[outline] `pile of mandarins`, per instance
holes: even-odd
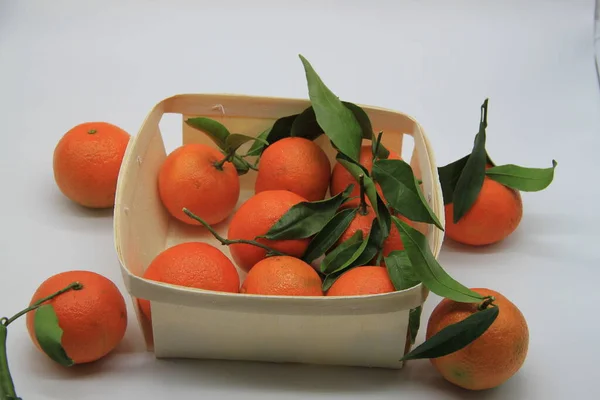
[[[356,105],[341,102],[325,86],[304,58],[312,106],[296,117],[290,129],[273,126],[257,137],[229,133],[226,127],[205,117],[187,119],[187,124],[210,136],[216,145],[185,144],[170,152],[160,167],[156,181],[159,197],[166,211],[177,221],[197,227],[199,233],[208,231],[229,248],[231,259],[220,249],[201,240],[180,243],[167,248],[154,258],[143,274],[145,279],[204,290],[264,296],[360,296],[384,294],[423,284],[437,294],[436,284],[418,275],[415,254],[429,251],[405,240],[420,235],[420,225],[429,223],[445,229],[447,238],[468,245],[487,245],[499,242],[515,232],[524,212],[519,191],[541,191],[552,181],[555,164],[549,169],[529,169],[511,165],[495,166],[485,151],[487,100],[482,107],[482,118],[471,154],[438,169],[445,206],[444,228],[428,207],[417,178],[398,153],[386,148],[372,129],[366,113]],[[520,309],[499,293],[489,289],[463,289],[448,276],[445,284],[463,290],[455,299],[476,295],[476,301],[457,301],[445,295],[429,318],[425,343],[413,352],[413,358],[428,358],[446,380],[464,388],[478,390],[496,387],[520,370],[528,351],[529,331]],[[48,278],[36,291],[28,308],[10,318],[0,318],[0,332],[6,340],[6,327],[21,315],[27,314],[27,328],[35,345],[60,364],[67,366],[95,361],[111,352],[123,338],[127,324],[127,313],[123,297],[111,280],[91,271],[67,271]],[[116,125],[100,122],[77,125],[63,136],[55,148],[53,162],[54,177],[59,190],[72,201],[87,208],[113,208],[118,177],[130,136]],[[241,203],[240,175],[256,170],[253,194]],[[335,158],[329,156],[314,140],[323,134],[330,138]],[[151,321],[150,301],[137,299],[142,316]],[[0,390],[16,399],[12,380],[0,377],[8,385]],[[220,237],[214,228],[227,223],[227,238]],[[403,263],[403,282],[393,270]],[[238,151],[245,143],[253,143],[245,155]],[[401,204],[407,191],[412,205]],[[435,353],[423,348],[435,346]]]

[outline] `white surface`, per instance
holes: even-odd
[[[476,250],[445,244],[440,263],[460,281],[472,287],[485,286],[501,291],[519,306],[528,319],[531,336],[529,354],[523,369],[501,388],[483,393],[466,393],[443,381],[426,360],[413,362],[401,371],[393,371],[227,362],[157,360],[143,350],[142,339],[132,312],[126,338],[115,354],[93,365],[65,370],[45,359],[31,344],[22,320],[10,326],[8,343],[10,363],[17,390],[24,399],[188,398],[301,399],[386,399],[411,398],[558,399],[599,397],[598,368],[598,267],[597,155],[600,142],[600,99],[593,58],[593,1],[360,1],[306,1],[284,6],[274,0],[234,1],[0,1],[0,164],[2,172],[0,263],[4,271],[0,283],[1,313],[10,315],[24,307],[39,284],[53,273],[76,268],[91,269],[111,278],[123,289],[113,245],[111,213],[86,211],[69,203],[57,190],[52,177],[52,150],[62,134],[74,125],[89,120],[109,120],[134,134],[151,106],[160,99],[179,92],[219,92],[298,97],[308,96],[298,52],[306,56],[330,87],[343,99],[402,110],[417,118],[431,137],[440,166],[464,155],[472,144],[483,98],[490,97],[488,149],[496,162],[548,167],[552,158],[559,160],[555,181],[545,192],[523,194],[524,217],[517,232],[500,245]],[[433,295],[426,303],[422,325],[439,299]]]

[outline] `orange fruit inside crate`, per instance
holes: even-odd
[[[291,137],[282,139],[268,146],[262,154],[259,165],[255,185],[255,192],[257,193],[268,190],[287,190],[295,193],[310,201],[323,200],[328,190],[331,171],[331,165],[327,156],[321,148],[311,140],[297,137]]]
[[[221,222],[231,214],[238,200],[240,192],[239,178],[236,170],[232,163],[226,162],[219,164],[225,156],[215,148],[201,144],[186,144],[176,149],[170,153],[160,167],[158,178],[158,185],[161,201],[172,216],[185,223],[195,225],[200,224],[186,215],[183,211],[184,206],[211,225]]]
[[[186,242],[167,248],[155,257],[144,273],[143,278],[176,285],[207,290],[237,293],[239,289],[240,281],[238,273],[234,265],[225,254],[213,246],[202,242]],[[147,319],[151,319],[150,302],[144,299],[138,299],[141,312]]]
[[[266,234],[273,225],[294,205],[307,200],[302,197],[288,190],[268,190],[256,194],[243,203],[235,213],[230,221],[228,231],[228,240],[234,240],[238,239],[253,240],[258,236]],[[253,266],[266,257],[267,250],[248,244],[231,244],[230,252],[238,267],[249,272]],[[310,239],[278,240],[270,240],[259,237],[256,241],[288,255],[295,257],[301,257],[309,244]]]
[[[297,258],[286,256],[273,256],[262,260],[252,267],[242,285],[240,292],[248,294],[275,295],[300,296],[322,296],[321,283],[321,279],[315,270],[308,264]]]

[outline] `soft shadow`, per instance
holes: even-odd
[[[396,385],[402,371],[379,369],[374,369],[355,367],[344,367],[292,364],[212,360],[160,359],[155,361],[161,364],[161,368],[169,369],[169,374],[177,375],[179,382],[193,386],[200,385],[221,388],[230,386],[233,380],[238,389],[245,388],[251,389],[296,391],[313,393],[318,392],[347,393],[380,391],[391,385]],[[142,368],[136,369],[135,374],[147,375],[153,372],[156,377],[156,366],[148,366],[148,372]]]
[[[519,240],[520,234],[518,228],[515,232],[503,240],[493,244],[478,246],[467,245],[455,241],[447,236],[444,237],[444,241],[442,247],[442,252],[447,251],[451,253],[461,253],[484,254],[502,253],[508,250]]]
[[[82,206],[72,201],[63,195],[53,182],[39,182],[41,189],[40,198],[40,203],[44,207],[34,207],[30,210],[38,222],[60,229],[74,229],[97,230],[98,226],[95,224],[90,224],[89,221],[101,221],[103,225],[109,225],[112,230],[112,220],[114,212],[113,207],[101,209],[93,209]]]

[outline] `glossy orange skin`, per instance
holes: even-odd
[[[499,308],[499,314],[497,318],[484,334],[462,349],[442,357],[430,359],[434,367],[450,382],[466,389],[475,390],[482,390],[497,387],[513,376],[522,366],[527,356],[529,341],[529,332],[527,324],[523,315],[517,307],[505,297],[499,293],[489,289],[477,288],[472,290],[485,296],[495,296],[495,303]],[[434,309],[429,319],[426,334],[426,340],[447,326],[461,321],[476,312],[478,304],[455,302],[444,298]]]
[[[344,191],[350,184],[354,184],[354,187],[351,196],[359,196],[360,192],[359,183],[342,164],[336,162],[332,171],[330,183],[330,192],[332,196]],[[371,145],[362,145],[359,158],[359,162],[371,175],[372,171],[373,161]],[[359,198],[344,203],[343,207],[357,207],[360,202]],[[391,150],[388,159],[401,159],[399,154]],[[385,199],[379,184],[376,184],[377,191],[383,199]],[[370,204],[368,198],[366,203]]]
[[[493,244],[503,240],[516,230],[522,218],[523,208],[521,196],[519,191],[509,188],[491,179],[486,177],[478,197],[469,211],[455,224],[453,220],[454,207],[452,203],[445,206],[446,223],[445,234],[454,241],[469,245],[477,246]]]
[[[393,292],[395,289],[390,279],[386,268],[379,266],[360,266],[349,270],[341,275],[333,284],[327,292],[327,296],[344,296],[367,295]]]
[[[229,240],[243,239],[248,240],[255,240],[285,254],[296,257],[301,257],[309,244],[311,238],[288,240],[269,240],[262,238],[256,239],[256,237],[266,234],[273,225],[295,204],[306,201],[306,199],[292,192],[284,190],[274,190],[257,193],[240,206],[233,216],[229,224],[228,235]],[[238,267],[249,272],[253,266],[266,257],[266,250],[250,244],[231,244],[229,248],[232,256]]]
[[[319,276],[312,266],[297,258],[286,256],[273,256],[262,260],[252,267],[242,285],[240,293],[263,295],[296,296],[322,296],[323,294],[321,287],[322,282]]]
[[[268,146],[262,154],[260,159],[258,172],[255,184],[255,193],[270,190],[287,190],[295,193],[310,201],[315,201],[324,199],[328,189],[331,172],[331,165],[327,156],[323,150],[311,140],[297,137],[291,137],[282,139]]]
[[[150,264],[142,276],[147,279],[181,286],[214,291],[235,293],[239,292],[240,281],[238,273],[234,265],[225,254],[215,247],[209,244],[201,242],[186,242],[168,248],[157,255]],[[140,310],[147,319],[151,319],[150,301],[138,299]]]
[[[80,290],[71,290],[61,294],[46,303],[52,305],[57,316],[59,325],[63,331],[61,343],[67,355],[77,364],[93,362],[105,356],[115,349],[124,336],[127,326],[127,311],[124,299],[118,288],[113,282],[101,275],[90,271],[81,271],[77,270],[60,273],[49,278],[41,284],[31,298],[30,305],[66,287],[74,282],[80,282],[84,287]],[[41,350],[35,334],[34,324],[35,310],[26,314],[26,324],[29,335],[36,347]]]
[[[53,171],[56,184],[62,193],[72,201],[87,208],[109,208],[114,206],[117,182],[123,158],[131,136],[121,128],[106,122],[88,122],[76,126],[66,132],[56,145],[53,155]]]
[[[194,225],[200,224],[186,215],[183,211],[184,206],[211,225],[224,221],[233,211],[239,198],[240,190],[239,178],[233,163],[225,162],[220,170],[214,165],[223,159],[224,155],[218,149],[202,144],[186,144],[176,149],[168,155],[160,168],[158,178],[158,185],[159,193],[162,203],[172,216],[187,224]]]

